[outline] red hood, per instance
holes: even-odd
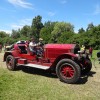
[[[60,49],[60,48],[63,49],[72,49],[77,45],[75,44],[47,44],[46,43],[45,48],[53,48],[57,49],[55,48]]]

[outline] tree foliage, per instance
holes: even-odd
[[[43,26],[42,19],[43,18],[39,15],[34,18],[33,19],[31,27],[32,31],[31,31],[33,36],[37,39],[39,39],[40,35],[40,32]]]
[[[71,23],[61,22],[57,22],[54,27],[54,29],[51,34],[52,34],[52,40],[54,41],[58,39],[63,33],[68,32],[73,32],[74,31],[73,27],[74,29],[73,25],[69,24]]]
[[[7,34],[6,32],[1,31],[0,34],[0,43],[3,44],[11,44],[19,40],[30,40],[31,37],[35,37],[37,41],[40,38],[38,37],[44,38],[42,39],[46,42],[44,43],[52,43],[50,42],[56,43],[54,42],[61,43],[72,43],[79,42],[80,45],[84,44],[86,45],[90,45],[95,49],[100,49],[100,25],[95,26],[93,23],[89,23],[87,26],[86,31],[84,28],[80,28],[76,34],[74,31],[74,27],[71,23],[63,22],[53,22],[49,21],[42,23],[42,17],[39,15],[34,18],[33,17],[32,24],[31,26],[26,25],[19,29],[18,30],[12,29],[12,33],[11,34]]]
[[[23,27],[20,32],[20,34],[27,37],[28,35],[30,38],[31,28],[31,27],[27,25],[23,26]]]

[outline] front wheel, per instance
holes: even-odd
[[[80,66],[76,63],[70,59],[61,59],[63,60],[59,61],[56,67],[56,71],[58,78],[62,81],[66,83],[71,83],[69,84],[74,83],[75,83],[79,80],[81,72]]]
[[[8,55],[6,59],[6,64],[8,69],[13,71],[14,70],[16,69],[16,62],[15,58],[11,55]]]

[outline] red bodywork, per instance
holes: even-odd
[[[36,47],[37,51],[39,50],[43,50],[42,51],[41,55],[33,54],[34,53],[30,52],[29,47],[25,44],[15,44],[12,50],[8,51],[5,52],[4,57],[4,61],[6,61],[7,68],[10,70],[15,70],[17,66],[23,65],[24,66],[29,66],[35,68],[37,68],[45,70],[50,70],[55,71],[57,75],[60,80],[65,82],[68,83],[73,83],[77,82],[80,77],[81,73],[85,73],[86,74],[91,70],[92,66],[91,62],[87,54],[83,54],[80,52],[78,52],[80,49],[79,45],[73,44],[47,44],[43,47]]]
[[[71,59],[73,57],[77,57],[73,52],[74,49],[76,45],[74,44],[46,44],[43,49],[44,49],[43,52],[43,56],[38,58],[38,60],[36,56],[37,55],[32,55],[32,53],[27,51],[27,53],[21,53],[21,51],[20,47],[24,47],[22,48],[27,49],[25,46],[25,44],[15,44],[14,47],[14,49],[10,51],[5,52],[4,59],[5,62],[7,56],[9,55],[13,55],[18,61],[17,60],[18,64],[18,65],[23,64],[23,65],[25,64],[29,64],[29,63],[33,64],[37,64],[45,66],[52,67],[57,60],[60,59],[64,58],[66,55],[66,57]]]

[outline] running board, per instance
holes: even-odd
[[[51,67],[41,65],[33,64],[26,64],[23,66],[27,66],[40,69],[46,70],[50,68]]]

